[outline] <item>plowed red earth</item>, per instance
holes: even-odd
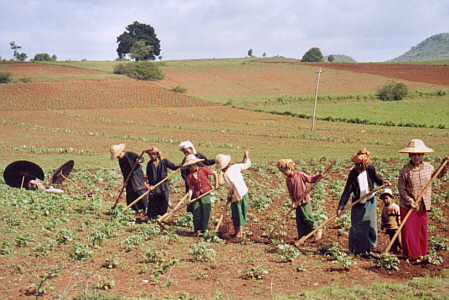
[[[367,63],[314,63],[314,65],[335,69],[360,73],[365,73],[379,75],[394,78],[417,82],[422,82],[441,85],[449,85],[449,66],[445,65],[428,65],[406,64],[389,64]]]

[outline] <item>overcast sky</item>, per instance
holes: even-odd
[[[161,44],[161,54],[164,59],[228,58],[246,56],[251,47],[255,56],[261,56],[265,52],[268,57],[277,55],[299,59],[310,47],[319,47],[324,55],[335,54],[345,54],[360,62],[377,62],[392,59],[402,54],[426,38],[438,33],[449,32],[449,0],[316,0],[310,1],[296,0],[257,1],[237,0],[170,0],[166,1],[140,0],[0,0],[0,56],[4,59],[14,58],[9,43],[14,40],[28,56],[27,60],[39,53],[55,54],[59,60],[113,60],[117,58],[117,36],[125,31],[126,26],[136,21],[153,26]]]

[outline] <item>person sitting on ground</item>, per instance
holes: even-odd
[[[134,170],[130,178],[126,184],[126,197],[127,205],[129,205],[146,192],[144,175],[140,164],[144,162],[142,156],[138,162],[139,157],[135,152],[125,151],[125,144],[120,144],[118,145],[114,145],[110,147],[111,156],[111,160],[118,158],[119,165],[123,176],[123,181],[125,181],[132,169],[135,163],[137,162],[137,166]],[[145,213],[148,207],[148,197],[144,197],[130,208],[137,212],[141,210]]]
[[[303,172],[295,170],[295,164],[293,160],[289,159],[282,159],[278,161],[277,166],[286,179],[286,183],[289,194],[292,201],[292,208],[296,208],[296,223],[298,235],[298,241],[294,243],[298,246],[299,239],[313,231],[316,226],[312,213],[311,198],[308,193],[304,198],[304,194],[306,191],[306,183],[314,183],[322,177],[321,173],[314,176],[310,176]],[[322,236],[322,231],[321,229],[316,232],[315,239],[316,241],[320,240]]]
[[[399,217],[400,215],[399,206],[393,202],[394,197],[391,189],[386,188],[382,193],[379,198],[383,201],[384,204],[382,208],[381,219],[381,230],[385,229],[385,233],[389,235],[390,241],[396,233],[399,227],[400,223]],[[401,247],[399,238],[396,238],[391,248],[394,253],[399,253]]]
[[[218,189],[219,185],[217,173],[207,166],[199,166],[199,163],[203,162],[203,159],[199,159],[193,154],[188,154],[182,167],[183,168],[189,168],[189,175],[187,176],[187,180],[189,188],[187,202],[191,202],[192,196],[196,198],[212,190],[211,184],[207,176],[213,175],[215,182],[215,189]],[[211,211],[211,203],[210,194],[209,194],[202,197],[191,204],[193,217],[194,234],[197,236],[204,233],[208,228],[209,219]]]
[[[249,157],[249,150],[244,151],[243,163],[237,164],[233,164],[231,161],[231,155],[218,154],[215,159],[216,165],[216,169],[223,171],[224,182],[228,188],[228,199],[231,203],[232,218],[235,232],[234,237],[241,238],[243,237],[242,230],[242,226],[246,225],[247,221],[248,204],[249,200],[248,192],[248,188],[241,173],[242,170],[246,170],[250,168],[251,164]]]
[[[27,189],[32,190],[39,190],[37,189],[43,190],[48,193],[61,193],[65,192],[61,189],[53,188],[55,187],[51,186],[48,188],[46,188],[42,182],[38,179],[37,178],[35,179],[29,180],[28,184],[27,185]]]
[[[168,169],[175,170],[179,169],[180,166],[176,165],[169,160],[163,157],[161,153],[156,146],[151,146],[146,151],[150,158],[150,160],[147,164],[146,171],[150,192],[149,191],[148,216],[150,219],[164,215],[167,211],[169,203],[170,187],[168,180],[159,185],[152,191],[151,188],[167,177]]]

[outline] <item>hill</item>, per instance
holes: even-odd
[[[440,60],[449,59],[449,33],[441,33],[432,36],[426,39],[420,43],[416,46],[411,48],[410,50],[398,57],[390,61],[394,62],[408,62],[413,61],[436,60]]]
[[[356,62],[352,57],[345,55],[336,54],[332,54],[334,57],[334,62]],[[326,62],[328,61],[328,56],[326,56],[322,59]]]

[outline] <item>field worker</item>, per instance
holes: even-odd
[[[381,230],[385,229],[385,233],[389,235],[391,241],[392,237],[396,234],[400,224],[399,216],[400,216],[399,206],[393,202],[394,198],[393,194],[391,189],[386,188],[379,197],[384,204],[382,208],[381,217]],[[400,238],[396,238],[391,248],[394,253],[399,253],[401,248],[400,243]]]
[[[349,251],[362,255],[370,254],[368,253],[377,246],[377,242],[376,197],[372,194],[352,207],[351,212],[351,226],[349,234]],[[383,180],[376,172],[374,167],[370,162],[370,152],[363,148],[354,154],[351,160],[355,166],[350,172],[342,195],[340,199],[337,211],[337,216],[340,216],[351,195],[353,203],[360,198],[374,189],[374,183],[381,185],[390,183]]]
[[[425,258],[428,253],[428,212],[431,207],[431,203],[432,187],[428,188],[417,206],[415,202],[435,172],[435,167],[429,163],[423,161],[424,154],[433,152],[433,150],[425,146],[422,140],[418,139],[412,139],[405,148],[399,151],[401,153],[408,153],[411,161],[405,165],[400,172],[398,183],[398,189],[400,197],[399,205],[401,218],[405,217],[409,210],[413,210],[406,222],[403,225],[401,233],[403,250],[405,255],[408,259],[418,263],[421,262],[420,257]],[[439,179],[444,176],[448,170],[448,164],[438,176]],[[445,156],[444,160],[449,160],[449,156]]]
[[[140,163],[145,162],[142,157],[138,162],[137,166],[133,172],[130,178],[126,184],[126,197],[127,205],[131,204],[135,200],[146,192],[144,175]],[[134,165],[137,161],[139,157],[136,153],[132,152],[125,151],[125,144],[121,144],[117,145],[110,146],[111,160],[118,158],[119,165],[123,176],[124,180],[125,181]],[[146,212],[148,205],[148,201],[147,197],[143,197],[141,200],[132,206],[132,209],[136,211],[142,210]]]
[[[249,203],[248,188],[240,171],[249,169],[251,166],[251,162],[249,156],[249,149],[244,152],[243,162],[238,164],[233,164],[231,161],[231,155],[218,154],[215,159],[217,170],[221,170],[223,173],[224,182],[228,189],[228,194],[227,198],[231,203],[232,218],[235,232],[234,237],[239,238],[243,238],[242,230],[242,226],[246,225],[247,221],[248,203]]]
[[[217,173],[207,166],[201,166],[199,165],[204,159],[198,159],[193,153],[186,156],[182,169],[183,168],[188,168],[189,172],[187,179],[189,188],[187,201],[189,201],[193,198],[197,198],[201,195],[213,189],[210,182],[208,176],[213,175],[215,182],[215,190],[219,187],[218,177]],[[198,200],[191,204],[193,216],[194,235],[198,236],[203,233],[208,229],[209,218],[211,213],[211,202],[210,195],[206,195]]]
[[[175,170],[179,169],[179,167],[167,159],[163,157],[161,153],[156,146],[151,146],[146,151],[150,158],[150,160],[147,164],[146,171],[147,178],[150,189],[162,180],[167,177],[168,169]],[[150,219],[166,213],[168,208],[170,191],[170,186],[168,180],[162,183],[149,193],[148,216]]]
[[[182,165],[184,164],[188,155],[195,155],[196,158],[201,159],[204,161],[199,165],[202,166],[210,166],[215,164],[215,160],[214,159],[208,160],[205,155],[201,153],[196,151],[193,145],[190,141],[187,140],[179,144],[178,149],[183,152],[185,156],[182,161],[181,164]],[[190,172],[189,168],[182,168],[181,173],[181,175],[185,183],[186,192],[188,192],[189,188],[187,180],[187,176],[188,176]],[[192,212],[192,207],[190,204],[187,208],[187,212]]]
[[[289,194],[292,201],[292,207],[296,209],[296,224],[298,236],[298,241],[294,244],[298,246],[299,239],[313,231],[316,226],[312,212],[311,199],[310,195],[303,196],[306,191],[306,183],[314,183],[322,177],[322,174],[318,174],[314,176],[310,176],[303,172],[295,170],[295,164],[293,160],[289,159],[282,159],[278,161],[277,166],[286,179],[286,183]],[[315,239],[316,241],[320,240],[322,236],[322,231],[321,229],[316,232]]]

